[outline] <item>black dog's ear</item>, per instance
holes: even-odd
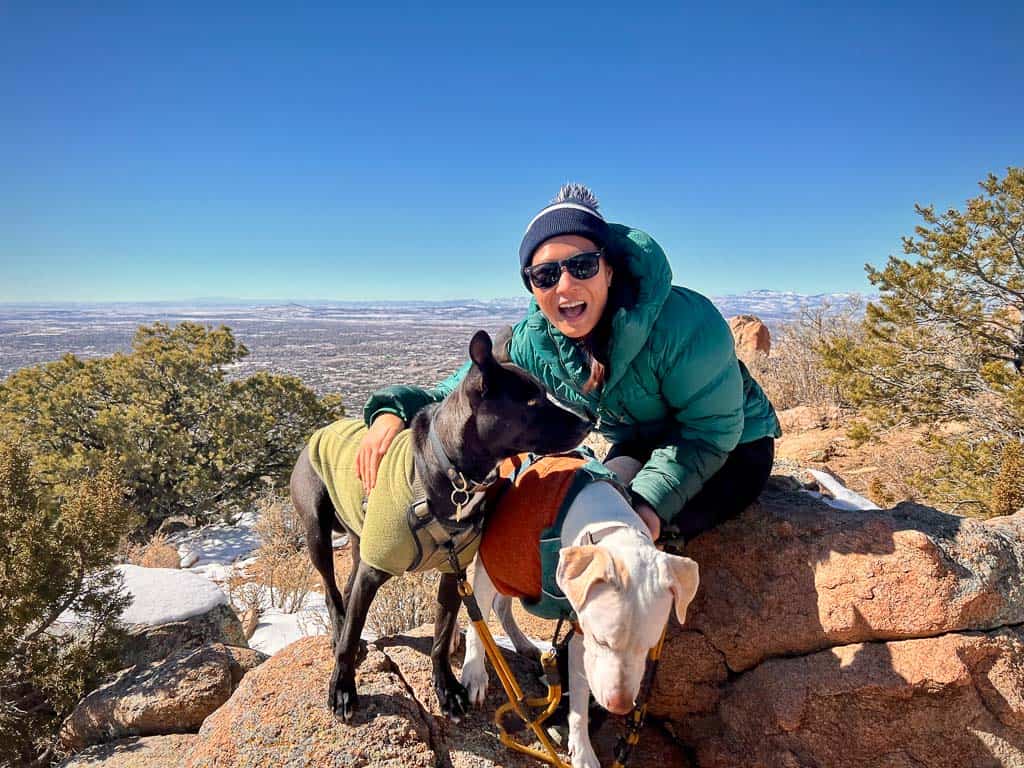
[[[471,360],[480,373],[480,395],[485,394],[497,381],[497,377],[501,371],[501,367],[493,355],[493,345],[490,337],[485,331],[479,330],[471,339],[469,351]]]
[[[471,339],[469,350],[470,358],[476,365],[482,369],[486,368],[488,363],[493,361],[493,350],[491,338],[485,330],[478,330]]]

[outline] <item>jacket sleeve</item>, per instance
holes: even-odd
[[[632,491],[650,504],[662,520],[669,523],[712,475],[723,466],[728,455],[738,443],[744,424],[742,377],[735,354],[734,342],[730,329],[716,309],[695,333],[661,363],[659,373],[662,394],[672,413],[672,422],[661,445],[654,450],[650,458],[630,484]]]
[[[427,405],[441,401],[455,388],[466,374],[471,364],[468,360],[462,367],[432,388],[426,389],[405,385],[390,386],[372,394],[365,405],[363,411],[364,421],[368,427],[380,413],[392,413],[398,415],[408,427],[417,412]]]

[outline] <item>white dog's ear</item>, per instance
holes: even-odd
[[[699,584],[699,573],[697,563],[690,558],[662,553],[661,560],[664,567],[667,584],[673,595],[676,615],[681,626],[685,623],[688,606],[695,597]]]
[[[561,548],[559,555],[559,562],[556,574],[556,582],[576,611],[580,610],[590,588],[603,581],[618,587],[619,583],[614,559],[604,547],[589,545]]]

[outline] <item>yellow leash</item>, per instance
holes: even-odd
[[[496,644],[473,596],[472,589],[462,571],[459,575],[459,592],[477,634],[509,700],[496,710],[494,721],[499,731],[500,741],[508,748],[528,755],[555,768],[572,768],[560,758],[542,724],[556,709],[561,699],[562,689],[558,674],[554,649],[548,651],[542,655],[541,661],[547,681],[548,693],[546,697],[527,698],[518,683],[500,650]],[[543,747],[542,751],[516,741],[507,731],[502,722],[504,715],[510,711],[514,712],[531,730]],[[544,708],[536,717],[530,718],[528,710]]]

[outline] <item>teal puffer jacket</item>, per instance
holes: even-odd
[[[621,309],[613,316],[607,379],[600,390],[584,394],[582,389],[590,374],[586,353],[547,322],[534,300],[525,319],[513,327],[507,351],[510,361],[537,376],[557,398],[593,417],[597,430],[613,443],[638,440],[658,446],[631,484],[631,489],[650,504],[667,523],[721,466],[737,444],[781,435],[778,419],[763,390],[736,359],[732,334],[722,315],[707,298],[689,289],[671,285],[671,269],[662,248],[644,232],[613,223],[611,248],[620,249],[639,284],[638,301],[630,310]],[[468,364],[431,390],[393,386],[372,395],[363,412],[368,425],[381,412],[393,412],[408,422],[419,409],[448,395],[468,369]]]

